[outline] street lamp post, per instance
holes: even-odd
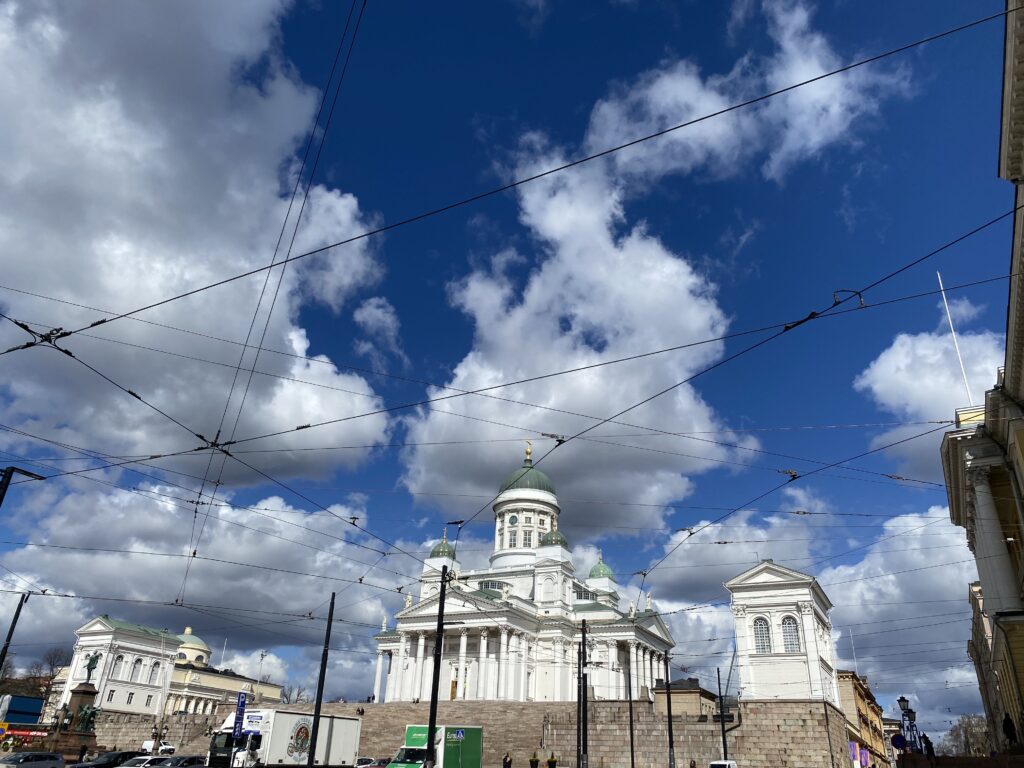
[[[901,714],[901,732],[907,744],[907,749],[912,752],[920,752],[921,750],[916,723],[916,711],[910,707],[910,701],[904,696],[900,696],[897,701]]]

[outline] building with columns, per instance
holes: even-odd
[[[740,683],[739,700],[824,700],[840,709],[832,626],[828,616],[832,603],[814,577],[781,566],[770,560],[765,560],[724,584],[731,595],[731,606],[735,621],[736,658]]]
[[[1005,19],[1001,121],[998,151],[998,175],[1013,185],[1015,209],[1011,239],[1005,357],[1003,366],[996,371],[994,386],[984,394],[983,403],[956,410],[955,430],[945,434],[941,450],[951,521],[966,530],[968,544],[975,557],[980,582],[970,586],[966,596],[972,607],[972,636],[967,649],[974,661],[989,728],[992,749],[999,749],[1004,716],[1008,714],[1020,735],[1024,726],[1024,617],[1022,599],[1024,568],[1024,534],[1021,489],[1024,484],[1024,265],[1024,51],[1024,13],[1008,13]],[[1007,0],[1007,10],[1016,10],[1018,0]]]
[[[93,654],[100,654],[91,682],[97,689],[96,706],[106,711],[156,715],[179,713],[215,715],[222,705],[233,706],[239,692],[244,692],[255,701],[277,703],[281,701],[281,686],[270,682],[261,682],[211,665],[211,649],[187,627],[181,635],[104,616],[92,619],[77,631],[71,664],[57,671],[44,714],[52,719],[60,708],[68,704],[72,689],[87,679],[86,665]]]
[[[621,611],[617,584],[610,568],[600,559],[584,579],[576,574],[566,538],[559,529],[560,508],[551,479],[533,465],[529,447],[524,462],[503,481],[494,504],[494,547],[486,570],[463,570],[446,536],[433,548],[420,577],[418,597],[410,594],[390,629],[387,620],[377,636],[378,646],[373,695],[376,702],[429,700],[441,573],[445,565],[456,575],[447,588],[441,667],[441,699],[457,700],[568,701],[577,699],[577,650],[585,620],[590,696],[599,699],[651,699],[656,681],[664,678],[666,654],[675,644],[665,623],[652,607],[649,594],[643,606],[632,604]]]

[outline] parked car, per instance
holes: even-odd
[[[172,755],[175,751],[175,747],[169,742],[164,740],[155,741],[151,739],[143,741],[141,751],[144,754]]]
[[[384,768],[391,763],[391,758],[378,758],[372,762],[368,768]]]
[[[374,758],[364,757],[357,757],[355,764],[355,768],[366,768],[371,765],[375,762]]]
[[[194,766],[204,766],[206,761],[206,757],[199,755],[177,755],[165,758],[161,768],[191,768]]]
[[[117,751],[115,752],[108,752],[101,755],[90,761],[77,764],[77,768],[118,768],[131,759],[140,756],[141,753],[137,751]]]
[[[163,765],[171,758],[158,756],[139,756],[130,759],[122,764],[122,768],[149,768],[149,766]]]
[[[12,753],[0,758],[0,765],[7,766],[11,766],[16,765],[25,768],[64,768],[65,763],[62,755],[56,753],[38,752],[23,752],[21,753]]]

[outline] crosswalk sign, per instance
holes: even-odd
[[[455,732],[455,739],[458,741],[463,741],[465,738],[465,733],[464,729],[457,729]]]

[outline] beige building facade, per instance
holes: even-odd
[[[838,670],[837,675],[841,706],[847,720],[847,731],[850,744],[851,763],[853,763],[854,745],[856,745],[858,758],[865,750],[868,754],[868,765],[873,765],[879,768],[888,768],[890,765],[883,723],[883,709],[877,702],[865,679],[850,670]],[[859,759],[856,765],[863,764]]]
[[[982,404],[957,410],[955,429],[945,435],[941,450],[951,521],[966,530],[968,544],[976,559],[979,581],[971,586],[968,597],[972,607],[972,635],[967,648],[975,665],[994,749],[1001,749],[1002,722],[1007,713],[1021,734],[1024,681],[1024,591],[1024,514],[1020,493],[1024,482],[1024,207],[1024,12],[1006,15],[1002,110],[998,166],[1000,177],[1014,184],[1015,194],[1004,365],[995,373],[994,386],[985,393]],[[1020,0],[1008,0],[1007,9],[1015,9]]]
[[[701,687],[697,678],[688,678],[674,681],[671,685],[671,704],[673,716],[684,715],[689,718],[702,717],[709,719],[717,710],[717,695]],[[663,681],[659,681],[654,690],[654,701],[655,711],[660,714],[667,714],[667,691]]]

